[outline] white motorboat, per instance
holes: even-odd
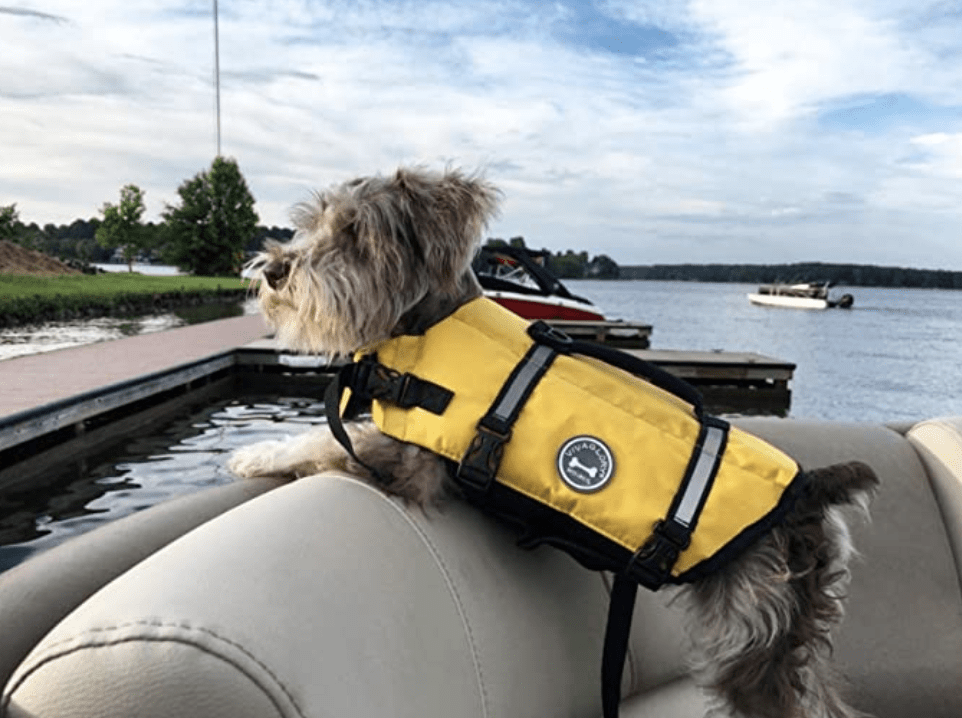
[[[822,284],[806,282],[793,284],[779,283],[760,285],[758,292],[748,294],[749,301],[759,305],[807,309],[848,308],[852,307],[854,300],[851,294],[845,294],[836,300],[829,297],[829,286],[827,282]]]

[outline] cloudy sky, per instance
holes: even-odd
[[[632,0],[546,2],[535,0],[219,0],[223,155],[236,157],[254,195],[262,224],[286,226],[288,208],[315,188],[411,163],[480,167],[505,193],[501,218],[490,228],[492,236],[524,235],[531,246],[607,253],[619,263],[835,261],[962,269],[962,3],[939,0]],[[176,186],[208,166],[216,152],[212,0],[0,0],[0,205],[16,203],[22,221],[59,224],[97,215],[104,201],[117,202],[121,185],[134,182],[146,191],[149,220],[177,198]]]

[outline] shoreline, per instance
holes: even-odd
[[[250,293],[249,284],[240,278],[226,277],[163,276],[133,274],[117,272],[94,275],[41,276],[0,274],[0,330],[54,322],[69,321],[107,317],[126,317],[167,312],[179,309],[219,303],[242,302]]]

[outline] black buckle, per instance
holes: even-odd
[[[669,581],[671,572],[681,553],[689,547],[691,539],[691,530],[675,522],[657,521],[652,534],[642,547],[637,551],[627,565],[625,572],[640,584],[651,590],[656,590]]]
[[[498,431],[482,422],[478,424],[476,434],[458,466],[456,477],[464,487],[477,496],[485,496],[494,482],[503,455],[504,447],[511,437],[511,430]]]
[[[373,398],[370,392],[369,381],[373,367],[377,366],[376,360],[370,355],[366,355],[359,360],[345,366],[342,370],[342,374],[344,378],[344,385],[367,400]]]
[[[397,404],[400,397],[403,383],[401,374],[378,363],[372,363],[363,377],[365,388],[372,398],[380,400],[386,400]]]
[[[453,396],[453,392],[409,373],[402,374],[373,360],[367,361],[366,358],[356,365],[355,384],[366,398],[389,402],[406,409],[417,407],[439,415],[445,411]]]

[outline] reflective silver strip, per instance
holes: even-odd
[[[701,451],[698,457],[683,496],[673,519],[688,528],[694,519],[714,472],[726,431],[720,427],[710,426],[706,431]]]
[[[540,344],[530,356],[509,386],[502,399],[492,413],[500,420],[506,420],[512,415],[531,381],[535,379],[555,352],[552,348]]]

